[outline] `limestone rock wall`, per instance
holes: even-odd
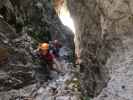
[[[33,63],[31,54],[33,49],[32,46],[35,45],[35,41],[32,36],[34,35],[32,34],[38,33],[42,34],[42,38],[48,35],[52,35],[51,39],[59,39],[62,43],[66,43],[69,47],[73,47],[74,43],[73,44],[73,39],[74,37],[71,30],[64,26],[59,19],[57,14],[56,14],[52,4],[52,0],[0,0],[0,51],[5,53],[0,54],[0,91],[6,91],[12,89],[18,89],[31,84],[35,81],[32,77],[32,68],[34,65]],[[69,41],[69,43],[67,42],[65,41]],[[46,40],[41,40],[44,41]]]
[[[112,1],[108,0],[98,0],[99,8],[100,6],[101,18],[101,22],[102,32],[105,33],[110,33],[108,32],[117,33],[131,33],[133,31],[132,29],[133,21],[132,23],[133,6],[132,8],[133,4],[133,1],[131,0],[110,0]]]
[[[128,75],[128,70],[132,71],[132,67],[131,69],[132,64],[129,59],[133,58],[128,56],[133,54],[131,52],[132,50],[132,32],[133,34],[132,25],[133,27],[132,18],[132,12],[133,8],[132,7],[133,1],[131,0],[68,0],[68,5],[71,15],[73,18],[75,22],[76,30],[76,50],[80,56],[81,61],[81,85],[82,93],[85,95],[94,97],[98,96],[97,100],[132,100],[132,93],[131,95],[132,86],[129,84],[133,82],[132,81]],[[101,92],[100,96],[97,95]],[[132,73],[129,74],[132,76]]]
[[[96,0],[69,0],[69,2],[68,2],[68,6],[70,8],[70,12],[74,20],[75,23],[75,27],[76,27],[76,50],[79,54],[80,55],[80,58],[82,62],[81,62],[81,88],[82,88],[82,93],[86,95],[92,96],[92,97],[96,95],[101,91],[102,88],[106,85],[106,79],[107,77],[106,76],[107,74],[106,73],[107,73],[106,70],[102,65],[105,64],[105,59],[106,59],[106,56],[108,56],[108,52],[104,52],[104,49],[106,49],[106,47],[104,47],[104,45],[101,44],[104,42],[102,41],[102,37],[101,37],[101,24],[100,24],[100,13],[99,12],[98,6]],[[105,53],[104,55],[101,54]],[[106,53],[107,53],[107,55],[105,56]]]

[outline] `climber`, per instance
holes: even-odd
[[[60,49],[62,46],[60,42],[58,40],[54,40],[53,45],[54,48],[53,52],[56,57],[59,58],[59,53]]]
[[[49,44],[47,43],[44,43],[40,44],[38,48],[39,54],[39,58],[45,61],[46,62],[47,62],[49,69],[50,70],[56,70],[58,72],[62,71],[61,70],[61,65],[59,61],[57,60],[55,55],[51,52],[49,48]],[[57,65],[56,66],[56,68],[53,67],[53,64]]]

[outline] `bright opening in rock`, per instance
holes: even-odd
[[[73,20],[71,17],[69,12],[66,6],[65,5],[64,3],[60,10],[59,17],[64,25],[68,26],[75,34],[75,29],[74,25]]]

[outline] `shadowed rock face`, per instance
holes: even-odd
[[[74,35],[71,30],[70,30],[65,26],[62,24],[54,8],[54,5],[51,4],[53,4],[52,0],[39,0],[41,1],[34,0],[34,1],[31,8],[32,8],[31,12],[31,16],[29,16],[30,20],[30,23],[28,23],[28,27],[30,28],[32,32],[47,33],[51,34],[51,36],[52,40],[56,39],[60,40],[63,44],[68,46],[72,48],[73,46],[74,48],[74,44],[73,41]],[[70,43],[69,43],[66,41],[70,41]]]
[[[26,1],[20,0],[1,0],[0,10],[0,14],[3,19],[14,28],[15,28],[16,33],[20,33],[19,34],[15,34],[19,36],[21,33],[21,31],[27,31],[32,37],[33,33],[38,33],[46,35],[50,34],[53,37],[51,37],[54,41],[54,39],[58,39],[62,41],[64,44],[69,39],[73,46],[73,40],[74,36],[71,30],[70,30],[65,26],[62,24],[54,8],[54,2],[53,4],[52,0],[39,0],[41,1],[33,0],[24,0]],[[68,37],[70,38],[67,38]]]
[[[32,77],[32,70],[31,70],[34,65],[32,61],[31,53],[32,51],[32,45],[35,45],[34,41],[31,37],[33,33],[42,33],[45,38],[45,32],[47,36],[48,35],[50,34],[52,35],[52,39],[58,39],[62,41],[62,43],[67,43],[69,47],[73,47],[74,46],[73,39],[74,38],[73,34],[68,28],[63,25],[62,24],[57,15],[52,5],[52,1],[48,0],[0,0],[0,49],[4,49],[8,51],[3,51],[9,54],[10,55],[4,54],[0,54],[0,59],[2,59],[0,63],[0,91],[4,91],[9,90],[14,88],[16,89],[21,88],[28,85],[33,83],[35,81]],[[3,59],[7,59],[4,62],[3,64]],[[65,41],[69,41],[69,43],[67,42]]]
[[[71,14],[75,22],[76,30],[76,49],[79,53],[81,61],[82,59],[81,66],[82,71],[81,74],[81,86],[83,95],[96,96],[101,92],[101,93],[96,100],[125,100],[127,99],[132,100],[131,90],[132,88],[130,85],[133,81],[131,81],[129,76],[128,75],[128,69],[132,70],[131,65],[132,67],[132,63],[130,63],[131,55],[129,58],[129,54],[132,55],[132,31],[133,33],[132,28],[131,28],[133,24],[131,20],[132,20],[132,13],[133,8],[132,7],[133,1],[131,0],[68,0],[68,6]],[[127,87],[126,89],[126,93],[124,92],[123,88]],[[121,76],[125,74],[125,77]],[[129,75],[133,76],[132,73]],[[105,89],[102,91],[103,87]],[[110,81],[107,80],[110,79]],[[121,59],[126,59],[124,60]],[[125,67],[128,66],[127,68]]]
[[[24,25],[24,19],[26,19],[26,16],[23,7],[24,5],[25,9],[28,7],[29,7],[27,3],[29,3],[29,1],[27,0],[27,2],[22,2],[19,0],[0,0],[1,4],[0,5],[0,17],[1,15],[0,22],[0,44],[1,50],[6,50],[1,52],[7,52],[2,55],[0,53],[0,57],[1,59],[3,55],[4,58],[6,58],[0,66],[0,91],[6,91],[12,89],[18,89],[33,83],[34,81],[31,74],[31,67],[33,66],[32,62],[32,58],[30,54],[30,51],[31,45],[33,42],[33,40],[27,35],[26,31],[23,31]]]

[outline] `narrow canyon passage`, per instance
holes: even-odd
[[[132,79],[133,75],[133,62],[132,64],[133,56],[133,43],[132,41],[133,37],[132,33],[133,33],[133,0],[0,0],[0,100],[17,100],[13,97],[19,97],[23,96],[30,97],[30,96],[37,100],[105,100],[132,100],[133,96],[133,89],[132,85],[133,81]],[[48,45],[55,40],[61,41],[62,46],[60,54],[63,58],[61,60],[59,59],[62,64],[63,72],[62,74],[57,73],[56,71],[52,71],[50,75],[52,79],[49,78],[47,82],[45,81],[43,85],[38,89],[36,90],[38,81],[41,81],[36,78],[36,74],[34,73],[36,68],[42,67],[40,60],[34,54],[36,50],[37,50],[41,43],[47,43]],[[36,92],[30,95],[33,90]],[[47,49],[48,51],[49,45]],[[35,97],[32,95],[36,95]]]

